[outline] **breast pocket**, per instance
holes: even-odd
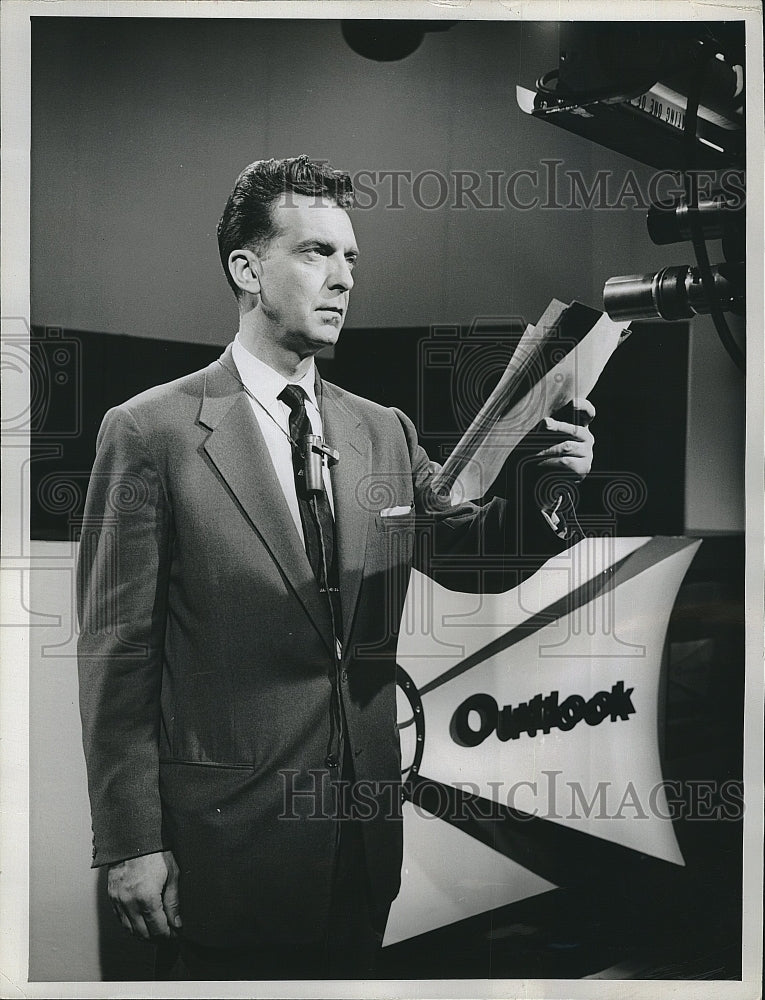
[[[385,533],[388,532],[414,530],[415,526],[415,512],[411,509],[407,509],[400,513],[393,513],[383,516],[379,514],[375,515],[375,521],[378,531]]]
[[[375,515],[377,550],[382,565],[389,568],[411,563],[414,548],[416,528],[415,515],[412,510],[402,514],[392,514],[384,517],[379,514]]]

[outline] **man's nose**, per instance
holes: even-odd
[[[329,275],[328,282],[330,288],[338,288],[344,291],[349,291],[353,288],[354,282],[351,268],[345,257],[337,257],[332,259],[332,267]]]

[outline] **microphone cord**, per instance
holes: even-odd
[[[318,532],[320,545],[322,578],[326,595],[334,644],[333,653],[333,679],[331,695],[331,722],[336,729],[338,744],[338,768],[342,765],[341,753],[345,738],[345,731],[344,716],[340,691],[341,678],[340,674],[342,637],[338,633],[334,604],[330,590],[329,571],[326,553],[326,542],[318,510],[317,495],[313,494],[309,501],[312,513]],[[333,734],[330,730],[329,741],[329,753],[332,749]]]
[[[305,460],[306,454],[303,448],[279,422],[257,396],[250,390],[237,373],[233,371],[218,358],[217,363],[239,383],[249,397],[256,402],[290,443],[300,456]]]

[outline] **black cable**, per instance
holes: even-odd
[[[704,49],[692,78],[688,95],[683,137],[686,148],[687,168],[682,172],[691,230],[691,240],[702,281],[702,286],[710,307],[710,314],[720,341],[736,367],[745,375],[746,369],[745,356],[732,334],[723,313],[715,286],[706,246],[706,242],[698,213],[698,186],[694,181],[693,172],[695,165],[697,145],[697,126],[701,89],[707,63],[711,56]]]
[[[570,103],[571,108],[580,108],[592,104],[608,101],[627,101],[634,97],[640,96],[656,83],[655,79],[635,84],[626,92],[619,90],[615,92],[613,88],[598,88],[587,91],[578,91],[566,90],[556,86],[555,88],[549,86],[550,81],[559,79],[559,69],[553,69],[544,74],[536,80],[535,87],[538,93],[559,101],[564,100]]]
[[[340,659],[338,653],[338,643],[342,641],[342,637],[338,636],[337,623],[330,589],[329,572],[324,534],[318,512],[318,501],[315,493],[310,498],[311,511],[318,531],[321,559],[321,567],[324,587],[327,598],[332,632],[334,642],[333,657],[333,677],[330,720],[336,727],[338,739],[338,751],[341,751],[346,738],[340,687],[341,680],[340,673]],[[342,758],[338,752],[338,768]],[[333,733],[330,731],[330,744],[333,740]]]

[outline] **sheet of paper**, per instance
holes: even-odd
[[[575,398],[587,396],[592,390],[612,353],[628,333],[621,322],[615,322],[601,313],[585,336],[536,382],[522,394],[518,394],[518,385],[536,365],[542,373],[542,348],[547,342],[548,332],[566,309],[559,301],[553,300],[536,326],[527,328],[502,378],[443,467],[439,484],[449,490],[452,504],[478,499],[488,491],[512,450],[541,420]]]

